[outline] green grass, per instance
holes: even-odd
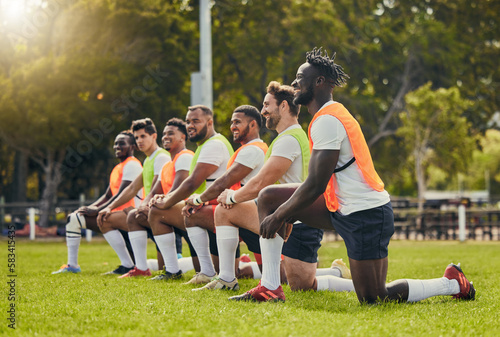
[[[390,246],[388,281],[403,278],[430,278],[441,277],[447,264],[461,262],[467,277],[473,281],[477,290],[475,302],[463,302],[452,300],[450,296],[435,297],[415,304],[399,304],[391,303],[375,306],[360,305],[354,293],[305,292],[291,292],[288,286],[284,287],[287,301],[283,303],[236,303],[226,300],[233,293],[218,291],[200,293],[191,291],[192,287],[182,285],[194,272],[189,272],[184,281],[152,282],[145,279],[120,279],[99,275],[117,266],[118,260],[111,248],[101,240],[95,240],[91,243],[83,242],[80,251],[81,274],[49,274],[66,261],[66,247],[64,241],[52,242],[31,242],[19,239],[16,243],[17,262],[16,295],[16,336],[66,336],[70,335],[105,336],[324,336],[500,336],[500,273],[500,244],[496,242],[473,243],[393,241]],[[344,244],[340,242],[324,243],[320,251],[320,267],[327,267],[334,258],[342,257],[347,260]],[[241,293],[255,286],[256,280],[240,280]],[[2,319],[0,334],[13,334],[6,319]],[[6,271],[7,243],[1,240],[3,248],[0,254]],[[5,308],[10,304],[5,294],[0,300],[3,317],[7,316]],[[149,256],[154,257],[153,245],[149,245]],[[2,284],[6,287],[5,275]]]

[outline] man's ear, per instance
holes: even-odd
[[[251,126],[249,127],[256,128],[258,127],[257,121],[256,121],[252,119],[249,124]]]
[[[323,76],[318,76],[316,80],[316,85],[319,86],[323,85],[326,81],[325,77]]]

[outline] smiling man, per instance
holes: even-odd
[[[388,265],[388,245],[394,230],[394,218],[389,196],[382,181],[375,170],[369,150],[359,124],[342,104],[332,100],[333,88],[344,85],[348,77],[341,67],[334,62],[335,54],[331,58],[319,48],[306,53],[306,62],[300,66],[292,85],[295,92],[294,102],[306,106],[313,117],[309,127],[311,158],[308,177],[303,184],[267,188],[259,194],[259,215],[261,222],[260,232],[263,238],[282,241],[288,237],[289,223],[295,220],[305,220],[309,226],[326,229],[334,229],[343,237],[349,258],[353,284],[359,301],[370,303],[389,300],[414,302],[436,295],[450,295],[457,299],[475,300],[475,289],[465,276],[459,265],[451,264],[446,268],[443,277],[427,280],[401,279],[386,284]],[[328,279],[317,283],[317,287],[327,289],[332,286]]]
[[[190,174],[175,191],[165,195],[156,195],[150,202],[150,208],[148,220],[156,236],[168,235],[172,238],[158,243],[165,262],[165,273],[162,278],[166,280],[181,278],[182,272],[177,260],[175,241],[172,235],[175,228],[186,231],[182,209],[185,204],[185,200],[194,193],[201,194],[218,178],[224,174],[230,157],[234,152],[231,145],[224,136],[216,132],[214,128],[213,113],[211,109],[202,105],[197,105],[188,108],[188,112],[186,116],[187,131],[189,140],[197,143],[198,147],[190,166]],[[201,266],[206,257],[197,253]],[[198,238],[189,236],[193,245]]]
[[[151,188],[157,180],[162,167],[166,162],[170,161],[170,156],[167,151],[159,147],[157,143],[157,133],[156,128],[153,122],[149,117],[132,122],[132,129],[138,148],[147,155],[143,165],[143,172],[126,188],[122,191],[110,205],[100,211],[97,219],[99,227],[110,245],[115,249],[119,243],[115,240],[116,234],[111,237],[108,233],[115,233],[119,230],[128,231],[128,227],[127,222],[112,221],[116,216],[111,210],[122,205],[144,188],[144,195],[149,195]],[[135,256],[137,266],[135,268],[132,262],[121,258],[122,264],[115,270],[109,273],[133,276],[147,276],[151,274],[146,262],[144,262],[143,255]],[[143,233],[129,232],[129,237],[133,250],[142,253]],[[127,215],[127,219],[136,217],[136,209],[129,207],[123,210]],[[138,208],[147,207],[147,203],[143,200]]]
[[[162,142],[164,149],[168,151],[173,159],[164,165],[158,178],[155,184],[148,195],[144,200],[142,209],[137,211],[135,217],[128,217],[127,221],[129,232],[142,232],[142,240],[138,246],[142,250],[137,252],[138,258],[135,264],[142,265],[147,263],[146,251],[147,237],[147,231],[151,231],[151,226],[148,221],[149,206],[144,204],[148,203],[154,195],[162,194],[167,194],[176,190],[180,185],[189,175],[189,170],[194,153],[186,148],[187,131],[185,122],[177,118],[172,118],[167,122],[163,132]],[[176,239],[174,233],[159,235],[154,231],[152,231],[156,243],[159,249],[165,245],[164,242],[169,242]],[[190,243],[186,233],[178,230],[178,234],[185,237],[191,251],[191,256],[195,259],[194,250]],[[185,261],[192,258],[185,258],[181,262],[197,265],[197,262]],[[164,273],[152,279],[160,280],[164,278]],[[142,213],[146,210],[146,214]],[[180,251],[176,250],[177,254]]]
[[[307,176],[307,166],[310,158],[307,136],[298,122],[299,106],[293,103],[294,93],[292,87],[273,81],[268,86],[261,113],[266,120],[266,125],[269,129],[278,131],[278,135],[271,144],[266,155],[266,161],[259,173],[240,189],[236,191],[226,190],[218,197],[218,201],[226,207],[217,207],[216,214],[217,234],[224,226],[228,232],[232,231],[233,241],[239,227],[259,235],[260,191],[267,186],[277,183],[298,183],[304,181]],[[261,285],[250,295],[246,294],[230,299],[237,300],[251,298],[279,300],[285,300],[281,284],[282,278],[280,273],[281,261],[281,252],[284,256],[284,265],[288,282],[293,290],[301,290],[310,289],[314,282],[317,263],[317,254],[323,234],[323,230],[309,227],[303,223],[297,223],[296,228],[285,245],[274,239],[260,240],[263,267]],[[223,257],[221,252],[221,278],[227,281],[234,276],[228,263],[222,265]],[[347,270],[345,266],[340,265],[330,271],[337,276],[343,276],[340,269]],[[268,269],[276,269],[278,273],[271,273]],[[228,258],[232,255],[228,252]],[[339,277],[339,281],[345,281]]]
[[[212,289],[221,288],[235,290],[240,289],[237,280],[233,277],[235,266],[234,256],[238,242],[238,235],[242,236],[248,247],[255,254],[260,254],[259,238],[257,234],[243,229],[238,234],[238,228],[219,227],[216,234],[217,252],[222,259],[218,264],[216,258],[215,267],[210,258],[209,239],[209,233],[215,232],[214,215],[216,205],[204,205],[204,203],[215,199],[227,188],[237,189],[245,184],[258,173],[264,164],[265,156],[268,146],[260,139],[259,134],[262,123],[262,118],[257,108],[249,105],[244,105],[236,108],[232,115],[230,128],[233,135],[233,140],[241,145],[228,162],[227,171],[212,184],[208,189],[198,196],[191,196],[186,202],[186,206],[183,210],[187,231],[199,257],[205,257],[201,263],[201,272],[190,280],[187,284],[198,284],[210,282],[203,289]],[[223,275],[211,281],[220,265],[230,265],[233,269],[231,275]],[[224,250],[229,250],[232,255],[228,257]]]
[[[90,205],[82,207],[69,215],[66,227],[66,238],[68,250],[68,263],[52,274],[66,273],[68,272],[77,273],[82,270],[78,265],[78,252],[81,239],[81,229],[86,228],[97,232],[101,232],[97,223],[97,216],[100,210],[105,208],[114,201],[119,194],[142,172],[142,166],[139,161],[133,156],[135,147],[135,140],[131,131],[123,131],[115,137],[113,149],[116,157],[121,161],[111,172],[109,185],[104,195],[103,195]],[[130,255],[131,251],[127,233],[124,231],[120,232],[116,231],[114,240],[120,243],[115,249],[124,264],[132,260]],[[126,222],[126,213],[122,210],[130,207],[134,207],[140,204],[140,198],[136,195],[134,195],[122,205],[113,209],[116,214],[112,220],[118,224]]]

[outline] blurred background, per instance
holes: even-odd
[[[499,80],[500,52],[499,1],[473,0],[378,1],[366,0],[215,0],[210,2],[213,96],[216,130],[230,136],[229,120],[235,106],[249,103],[260,109],[266,86],[272,79],[290,85],[299,65],[305,62],[305,52],[321,45],[330,55],[336,52],[336,60],[350,76],[347,86],[334,90],[334,99],[343,103],[360,123],[372,153],[376,168],[394,199],[394,206],[403,208],[441,209],[459,204],[485,209],[497,209],[500,198],[500,119]],[[165,122],[172,117],[184,118],[198,77],[191,75],[200,71],[200,1],[178,0],[0,0],[0,206],[2,226],[17,219],[21,226],[25,224],[27,207],[36,207],[39,226],[46,227],[65,224],[65,213],[104,194],[111,170],[117,162],[111,149],[115,134],[130,127],[132,119],[152,117],[160,133]],[[299,121],[306,128],[311,117],[303,107]],[[263,138],[270,142],[276,134],[264,129]]]

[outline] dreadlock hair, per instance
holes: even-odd
[[[150,135],[157,133],[156,128],[153,122],[150,118],[143,118],[145,119],[141,119],[133,121],[131,127],[133,132],[143,129]]]
[[[119,135],[124,135],[128,137],[129,137],[129,143],[132,145],[136,146],[136,143],[135,138],[131,130],[124,130],[119,133]]]
[[[259,128],[259,130],[262,126],[262,117],[260,113],[256,107],[249,105],[241,105],[236,108],[233,112],[234,113],[242,113],[246,116],[256,121],[257,124]]]
[[[187,140],[188,138],[186,126],[186,123],[182,120],[178,118],[171,118],[171,119],[167,121],[166,126],[173,126],[177,127],[185,136]]]
[[[267,87],[267,93],[273,95],[277,101],[278,105],[285,100],[288,104],[290,108],[290,112],[292,116],[298,116],[299,112],[299,106],[294,103],[294,91],[292,87],[287,85],[283,85],[276,81],[271,81]]]
[[[306,61],[310,64],[316,67],[319,71],[321,75],[325,76],[333,87],[339,87],[343,86],[350,77],[344,72],[342,67],[334,62],[336,55],[335,51],[330,59],[328,52],[321,47],[319,48],[315,47],[312,51],[306,53]]]

